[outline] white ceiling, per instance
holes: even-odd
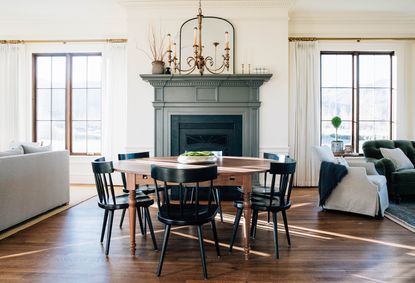
[[[298,13],[325,13],[329,12],[340,13],[351,13],[355,12],[360,13],[368,13],[372,12],[377,13],[386,13],[390,12],[395,13],[401,13],[408,14],[415,13],[415,0],[293,0],[293,4],[291,8],[291,12]]]

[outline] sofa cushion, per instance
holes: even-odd
[[[24,150],[22,146],[21,145],[17,147],[6,151],[0,152],[0,157],[11,156],[18,155],[22,155],[24,154]]]
[[[321,162],[325,161],[327,162],[338,163],[333,153],[329,147],[327,146],[316,146],[314,147],[317,155]]]
[[[392,173],[392,182],[395,183],[415,183],[415,169],[405,169]],[[415,192],[415,187],[414,190]]]
[[[28,145],[29,146],[42,146],[43,142],[24,142],[16,141],[12,141],[9,146],[12,149],[14,149],[20,146]]]
[[[380,148],[380,150],[384,158],[386,158],[392,161],[395,166],[396,170],[407,169],[413,169],[414,167],[411,161],[410,160],[400,148],[390,149],[384,148]]]
[[[30,145],[26,144],[25,146],[24,144],[22,145],[25,154],[35,153],[51,151],[52,149],[51,145],[45,146],[34,145]]]

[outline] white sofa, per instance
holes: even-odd
[[[350,161],[347,163],[343,158],[342,162],[346,163],[348,172],[346,176],[339,182],[326,201],[323,208],[332,210],[336,210],[356,213],[371,216],[384,216],[385,211],[389,205],[387,182],[385,176],[378,174],[373,163],[362,161]],[[322,147],[315,147],[318,158],[322,161],[337,163],[338,159],[336,159],[330,149],[324,146]]]
[[[44,152],[3,157],[0,158],[0,231],[4,230],[40,214],[57,207],[69,203],[69,155],[67,151],[50,151]]]
[[[371,216],[384,216],[384,212],[388,208],[389,204],[386,177],[378,174],[375,169],[373,163],[357,162],[349,162],[348,173],[341,181],[332,192],[326,201],[323,207],[327,209],[337,210],[351,212]]]

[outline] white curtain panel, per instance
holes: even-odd
[[[30,109],[27,105],[31,95],[27,88],[28,77],[26,59],[26,46],[19,44],[0,44],[0,150],[6,150],[12,141],[25,141],[30,140],[30,134],[28,131],[26,118],[31,116]]]
[[[107,160],[118,160],[118,153],[124,152],[126,145],[126,139],[127,129],[126,125],[127,119],[127,64],[126,45],[122,43],[109,43],[106,47],[103,53],[103,66],[104,70],[103,85],[102,138],[102,152]]]
[[[291,42],[290,45],[290,155],[297,160],[296,176],[294,181],[296,186],[315,186],[318,184],[317,163],[313,150],[313,146],[319,145],[320,137],[320,127],[319,123],[320,111],[319,78],[319,55],[316,42]]]

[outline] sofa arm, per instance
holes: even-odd
[[[379,173],[376,169],[375,164],[372,162],[363,161],[358,160],[360,161],[352,161],[348,163],[350,167],[362,167],[366,169],[366,174],[369,175],[379,175]]]
[[[391,179],[392,173],[396,171],[396,169],[392,161],[388,159],[384,158],[380,159],[367,158],[366,160],[369,162],[373,162],[375,165],[376,170],[380,173],[378,174],[384,175],[386,178],[389,185],[391,181]]]

